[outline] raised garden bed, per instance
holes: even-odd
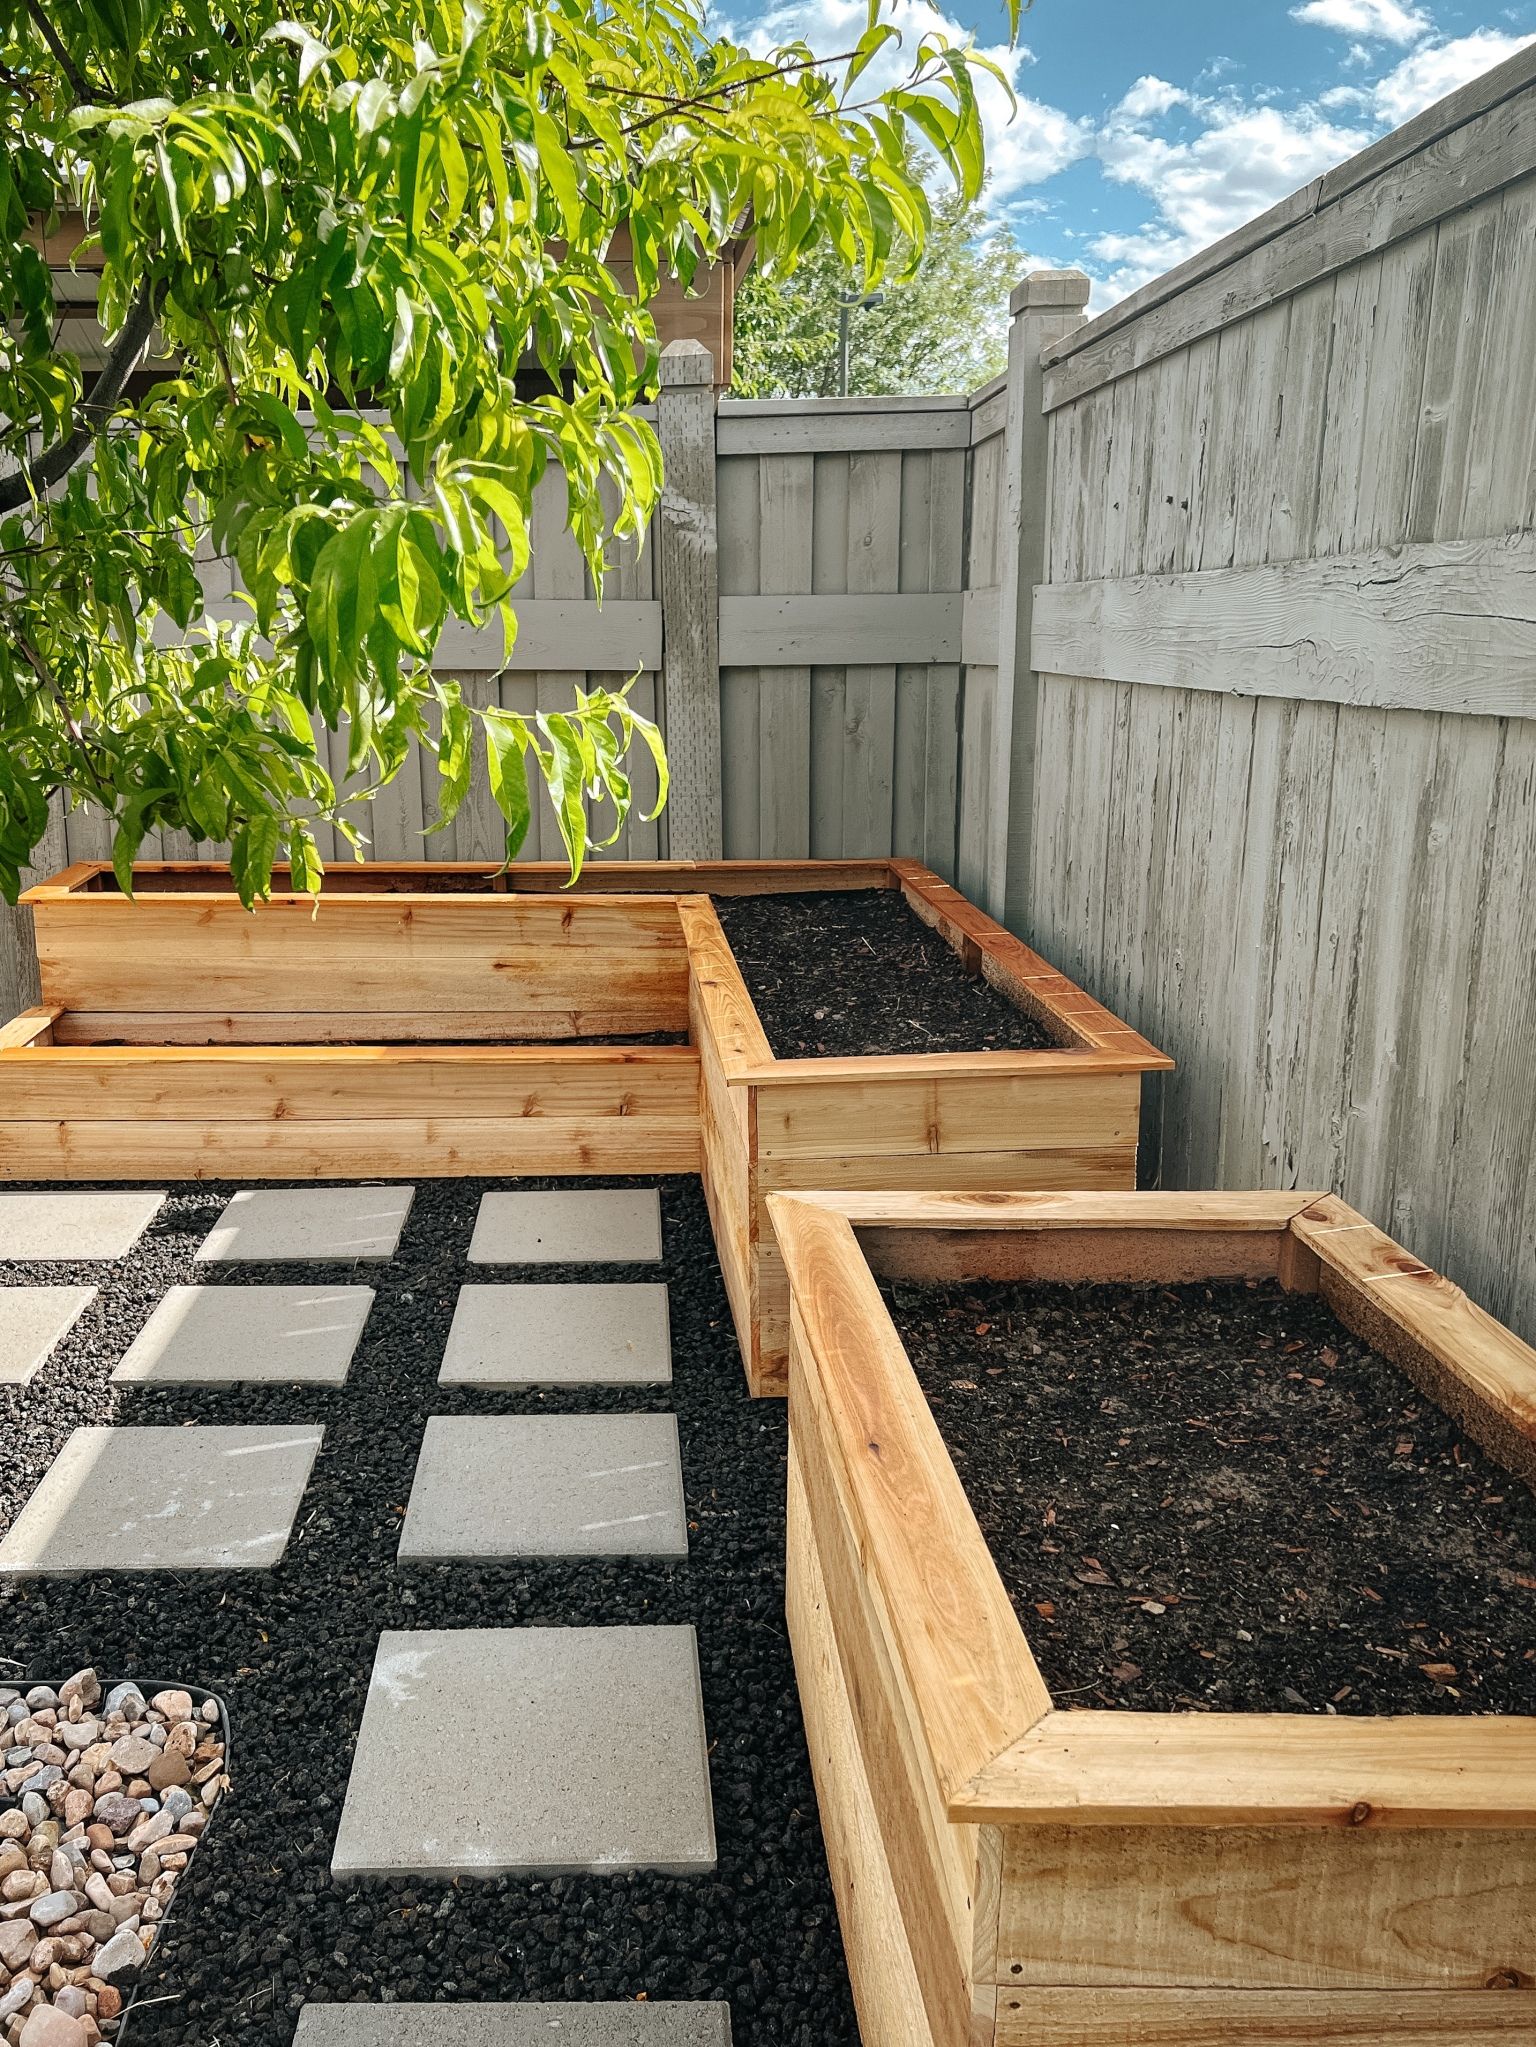
[[[1536,1476],[1536,1354],[1339,1201],[1306,1195],[778,1195],[768,1203],[793,1292],[788,1612],[824,1824],[863,2032],[890,2047],[1070,2047],[1261,2040],[1275,2047],[1339,2040],[1489,2047],[1536,2027],[1536,1717],[1479,1712],[1477,1696],[1414,1670],[1430,1711],[1367,1715],[1328,1698],[1315,1711],[1212,1711],[1178,1670],[1151,1711],[1136,1709],[1130,1681],[1109,1706],[1054,1699],[1028,1639],[1071,1624],[1071,1603],[1037,1591],[1016,1611],[881,1292],[882,1280],[929,1331],[934,1287],[981,1286],[956,1401],[1006,1361],[977,1330],[998,1290],[1041,1286],[1054,1319],[1023,1372],[1102,1377],[1101,1400],[1119,1408],[1132,1375],[1155,1368],[1145,1349],[1105,1341],[1091,1315],[1075,1330],[1056,1290],[1067,1284],[1153,1289],[1144,1321],[1158,1322],[1186,1287],[1254,1283],[1253,1302],[1298,1295],[1297,1316],[1335,1318],[1341,1373],[1364,1345],[1422,1411],[1432,1399],[1505,1468]],[[1297,1496],[1329,1484],[1345,1516],[1360,1498],[1319,1475],[1315,1446],[1297,1444]],[[1104,1522],[1091,1559],[1094,1597],[1120,1594]],[[1500,1696],[1536,1694],[1527,1630]],[[1436,1610],[1431,1582],[1418,1619],[1456,1631],[1484,1617]],[[1441,1539],[1452,1557],[1480,1534],[1447,1512]],[[966,1435],[973,1487],[984,1485],[985,1448]],[[1245,1624],[1237,1608],[1210,1616],[1210,1635]],[[1068,1434],[1071,1416],[1041,1414],[1040,1430]],[[1053,1672],[1077,1645],[1041,1646]],[[936,1391],[947,1386],[931,1354],[923,1369]]]
[[[560,869],[417,866],[335,870],[321,903],[283,895],[248,915],[218,868],[147,864],[130,905],[100,863],[84,863],[29,891],[42,975],[42,1006],[0,1030],[0,1178],[85,1178],[678,1171],[701,1171],[753,1391],[784,1390],[789,1298],[762,1204],[770,1189],[804,1187],[1131,1187],[1135,1178],[1141,1075],[1172,1063],[937,877],[911,861],[606,864],[559,893]],[[922,941],[948,950],[928,971],[954,1042],[973,994],[976,1049],[776,1058],[711,896],[899,893]],[[841,978],[848,1012],[866,980],[869,1013],[896,1045],[924,1043],[924,1032],[892,1007],[873,944]],[[1026,1043],[993,1050],[1001,1022]]]

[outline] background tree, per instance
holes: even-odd
[[[849,390],[870,396],[973,390],[1001,371],[1007,359],[1007,296],[1029,264],[1006,224],[989,218],[978,201],[956,188],[936,199],[918,267],[903,275],[910,252],[898,243],[877,306],[853,311],[850,330]],[[813,250],[789,275],[750,271],[737,293],[732,391],[736,396],[764,398],[833,396],[839,393],[839,300],[869,289],[862,273],[850,268],[835,245],[827,242]]]
[[[287,857],[295,887],[319,887],[315,818],[352,835],[316,746],[316,724],[347,734],[347,773],[378,787],[421,745],[436,755],[444,822],[462,797],[480,744],[514,852],[528,827],[530,760],[548,785],[575,866],[587,839],[586,803],[605,796],[623,822],[630,742],[657,738],[620,695],[599,694],[536,720],[468,708],[430,665],[447,618],[515,623],[508,595],[526,563],[532,491],[549,463],[565,472],[572,528],[600,580],[608,482],[620,535],[643,531],[662,480],[655,434],[633,411],[654,380],[655,336],[644,304],[664,272],[688,279],[749,219],[766,271],[786,270],[824,243],[872,278],[925,240],[930,203],[910,165],[920,137],[973,196],[984,175],[972,51],[924,36],[901,85],[865,97],[861,73],[898,36],[872,0],[865,33],[826,57],[796,43],[760,57],[709,33],[689,0],[313,0],[292,15],[272,0],[0,0],[0,890],[13,897],[56,792],[115,819],[114,864],[125,887],[144,832],[165,827],[230,846],[235,882],[247,901],[269,890],[274,859]],[[59,340],[43,237],[74,215],[96,250],[106,363],[90,374]],[[195,557],[232,555],[253,608],[249,625],[204,618]],[[625,222],[633,244],[634,291],[622,290],[601,259]],[[527,361],[542,367],[542,396],[517,383]],[[172,372],[145,376],[151,350]]]

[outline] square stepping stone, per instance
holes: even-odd
[[[670,1414],[602,1414],[592,1415],[432,1417],[427,1424],[397,1553],[402,1562],[592,1555],[686,1556],[688,1537],[676,1418]]]
[[[667,1289],[663,1283],[536,1282],[520,1284],[471,1283],[461,1287],[439,1377],[439,1384],[507,1388],[577,1384],[668,1384],[672,1378]]]
[[[695,1632],[690,1625],[388,1631],[381,1634],[332,1860],[336,1879],[411,1873],[433,1879],[504,1874],[600,1873],[640,1867],[673,1874],[707,1873],[715,1866],[715,1842]]]
[[[15,1287],[0,1289],[0,1385],[27,1385],[97,1292],[91,1287]]]
[[[211,1386],[244,1383],[342,1385],[374,1298],[373,1289],[362,1286],[175,1286],[169,1289],[112,1375],[113,1383],[170,1383]]]
[[[207,1570],[268,1567],[280,1561],[323,1433],[320,1427],[90,1427],[74,1430],[0,1545],[0,1573],[28,1576],[110,1571]]]
[[[293,2047],[731,2047],[729,2008],[724,2002],[647,2002],[642,2003],[312,2004],[302,2007]]]
[[[0,1194],[0,1260],[90,1260],[119,1258],[129,1252],[165,1200],[165,1192],[76,1190]]]
[[[235,1195],[195,1256],[201,1261],[388,1260],[395,1253],[415,1189],[408,1185],[245,1189]]]
[[[471,1264],[598,1263],[657,1261],[662,1255],[660,1203],[658,1190],[592,1189],[497,1192],[482,1197],[469,1254]]]

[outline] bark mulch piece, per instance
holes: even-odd
[[[968,974],[953,949],[914,914],[898,889],[716,897],[713,903],[776,1058],[968,1051],[1049,1049],[1059,1041],[978,975]]]
[[[170,1284],[208,1279],[192,1257],[235,1187],[180,1183],[130,1255],[110,1265],[0,1263],[0,1284],[85,1282],[102,1290],[28,1389],[0,1388],[0,1529],[6,1527],[71,1429],[84,1422],[325,1424],[325,1438],[284,1559],[273,1571],[127,1574],[0,1585],[0,1683],[40,1681],[92,1662],[115,1676],[177,1674],[225,1697],[234,1733],[234,1782],[186,1873],[133,2014],[132,2047],[288,2047],[304,2001],[729,1999],[737,2047],[855,2047],[858,2039],[818,1822],[783,1613],[785,1407],[748,1398],[697,1179],[605,1181],[662,1188],[664,1265],[644,1275],[668,1281],[675,1378],[671,1386],[575,1386],[510,1393],[435,1383],[460,1284],[493,1276],[465,1261],[482,1192],[594,1182],[531,1179],[419,1181],[397,1256],[387,1264],[219,1266],[220,1285],[365,1281],[378,1291],[345,1387],[112,1388],[107,1377]],[[382,1629],[690,1622],[697,1628],[719,1857],[715,1874],[332,1882],[329,1861],[377,1642]],[[691,1553],[685,1561],[604,1558],[398,1567],[395,1553],[425,1424],[431,1415],[579,1413],[675,1411],[679,1424]],[[473,1754],[484,1698],[442,1698],[441,1737]],[[496,1268],[498,1279],[630,1280],[635,1267]],[[404,1771],[398,1796],[419,1795]]]
[[[1347,1331],[1319,1299],[1241,1283],[1151,1286],[888,1283],[887,1302],[1050,1690],[1065,1706],[1365,1713],[1536,1713],[1536,1498],[1474,1445],[1399,1370]]]

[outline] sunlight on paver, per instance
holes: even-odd
[[[0,1573],[48,1575],[104,1571],[211,1570],[270,1567],[282,1558],[322,1435],[321,1427],[103,1427],[74,1430],[0,1545]]]
[[[427,1425],[398,1551],[402,1562],[595,1554],[686,1555],[688,1538],[676,1418],[669,1414],[432,1417]]]

